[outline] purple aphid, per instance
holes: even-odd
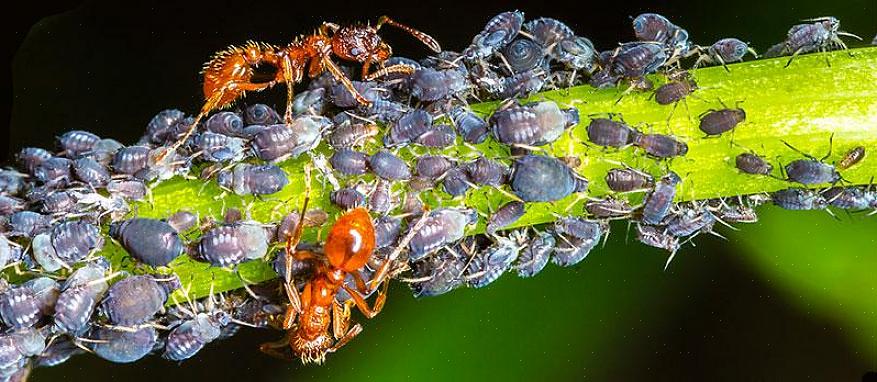
[[[76,199],[71,191],[59,191],[57,192],[53,192],[47,195],[42,201],[42,211],[51,214],[60,214],[73,211],[72,210],[76,205]]]
[[[647,224],[654,225],[660,224],[668,214],[673,203],[673,200],[676,194],[676,188],[683,181],[676,173],[671,172],[661,178],[655,185],[654,189],[647,197],[642,210],[642,221]]]
[[[244,158],[244,141],[239,138],[212,132],[205,132],[198,135],[195,141],[195,145],[202,155],[201,157],[211,162],[226,162],[230,161],[239,162]]]
[[[771,194],[771,198],[774,204],[786,210],[818,210],[825,209],[829,203],[824,196],[817,191],[798,188],[787,189],[776,191]]]
[[[26,205],[25,201],[20,199],[4,195],[0,195],[0,216],[6,217],[21,211],[25,209]]]
[[[532,40],[519,38],[508,44],[501,52],[513,73],[520,73],[542,66],[546,56],[544,48],[538,43]]]
[[[94,159],[85,157],[74,160],[72,168],[75,178],[94,188],[104,188],[111,178],[111,175],[108,169]]]
[[[748,53],[750,53],[757,58],[757,53],[747,43],[735,38],[725,38],[719,40],[706,49],[706,53],[701,53],[694,65],[695,69],[702,64],[717,64],[722,65],[725,69],[729,71],[726,64],[729,63],[743,61],[743,57]],[[702,51],[702,48],[697,49]]]
[[[575,265],[582,261],[599,242],[606,232],[608,228],[604,223],[577,218],[568,217],[562,218],[555,222],[555,232],[558,236],[557,243],[552,260],[555,264],[566,267]]]
[[[574,108],[566,109],[560,109],[556,103],[551,101],[546,101],[526,105],[510,107],[496,112],[490,118],[491,132],[498,141],[505,144],[544,145],[557,140],[567,128],[576,125],[579,121],[578,111]]]
[[[529,21],[523,24],[523,28],[533,40],[542,45],[546,49],[550,48],[565,39],[574,37],[575,33],[564,23],[555,19],[543,17]]]
[[[727,108],[719,110],[711,110],[701,114],[699,126],[700,130],[710,136],[721,135],[721,134],[732,130],[739,124],[745,121],[746,117],[745,111],[741,108]]]
[[[379,132],[376,125],[372,124],[352,123],[346,122],[335,126],[327,140],[330,145],[336,149],[360,146],[367,142],[370,138],[376,136]]]
[[[337,107],[344,108],[352,108],[358,106],[360,103],[343,84],[338,83],[332,86],[331,97],[333,102]],[[383,97],[385,91],[379,88],[377,82],[370,82],[352,81],[353,87],[363,96],[370,101]]]
[[[607,198],[600,200],[593,200],[586,203],[585,210],[594,217],[603,219],[606,218],[622,218],[631,216],[635,209],[624,199]]]
[[[121,197],[128,200],[141,200],[145,198],[149,191],[149,190],[144,182],[139,180],[110,180],[106,186],[106,190],[112,195]]]
[[[649,155],[661,159],[671,158],[686,155],[688,151],[688,145],[672,136],[661,134],[641,134],[636,136],[633,143],[638,147],[643,149]]]
[[[278,162],[295,157],[315,147],[319,142],[321,130],[332,123],[328,119],[316,116],[300,116],[294,120],[291,125],[281,124],[271,125],[254,136],[252,143],[254,151],[257,157],[265,161]]]
[[[328,103],[328,101],[325,88],[318,88],[314,89],[308,90],[296,94],[293,100],[293,114],[298,115],[309,113],[315,115],[322,115]]]
[[[26,187],[26,183],[25,179],[26,175],[12,170],[0,170],[0,195],[16,196],[21,193]]]
[[[26,369],[29,358],[41,354],[45,349],[47,339],[45,330],[29,328],[13,331],[8,333],[0,334],[0,377],[10,377],[16,373],[19,369]]]
[[[467,74],[465,70],[455,69],[436,70],[431,68],[423,68],[416,71],[412,77],[410,84],[410,91],[412,96],[416,99],[426,102],[432,102],[456,97],[470,89],[471,85],[467,79]]]
[[[773,166],[762,157],[753,153],[740,153],[735,159],[735,167],[746,174],[759,175],[769,175],[773,170]]]
[[[496,237],[496,242],[485,250],[476,252],[470,260],[466,272],[465,279],[468,286],[475,288],[481,288],[486,286],[497,280],[504,272],[510,268],[513,262],[517,259],[522,247],[514,240],[502,237]]]
[[[686,237],[701,232],[711,232],[713,226],[717,221],[717,217],[706,208],[684,208],[681,212],[674,215],[667,223],[666,232],[671,235],[678,237]]]
[[[637,130],[622,121],[618,121],[608,118],[593,118],[586,129],[588,136],[590,142],[599,146],[607,147],[622,148],[631,145],[640,134]]]
[[[289,181],[285,172],[279,167],[273,164],[261,165],[255,165],[242,163],[237,165],[231,170],[220,171],[217,176],[217,182],[219,186],[230,190],[238,195],[263,195],[272,194],[280,191],[287,185]]]
[[[393,207],[393,196],[391,192],[391,183],[382,180],[378,180],[371,191],[368,196],[368,207],[370,211],[377,213],[384,214],[390,211]]]
[[[683,55],[687,54],[690,49],[690,45],[688,32],[672,23],[666,17],[653,13],[645,13],[639,15],[633,19],[632,24],[637,40],[648,42],[658,42],[674,49],[674,54]]]
[[[445,209],[432,210],[422,225],[412,238],[409,244],[410,251],[409,255],[410,261],[416,261],[426,256],[440,248],[461,239],[464,235],[466,226],[477,221],[477,217],[472,210]]]
[[[418,157],[415,167],[416,172],[419,176],[430,179],[436,179],[442,176],[455,165],[453,163],[448,157],[432,155],[425,155]]]
[[[225,267],[233,267],[242,262],[265,257],[270,241],[265,229],[257,224],[241,223],[216,227],[209,230],[202,236],[198,246],[198,260],[207,262],[214,266]]]
[[[4,267],[8,264],[21,261],[29,261],[29,259],[23,256],[24,253],[21,247],[17,244],[7,239],[5,234],[0,234],[0,267]]]
[[[116,363],[129,363],[137,361],[152,352],[159,340],[157,330],[151,326],[143,326],[134,330],[124,329],[117,329],[97,326],[90,331],[89,337],[95,341],[90,341],[90,346],[96,355],[106,360]]]
[[[444,148],[454,145],[456,138],[456,134],[454,129],[451,125],[443,124],[435,125],[427,132],[415,138],[414,143],[433,148]]]
[[[211,314],[205,313],[198,313],[191,319],[183,321],[181,324],[173,328],[169,333],[166,341],[165,350],[161,357],[171,360],[180,361],[190,358],[202,349],[208,344],[221,336],[221,328],[229,324],[230,320],[230,316],[222,310]]]
[[[446,171],[442,179],[443,190],[447,193],[456,197],[465,194],[472,186],[471,180],[470,180],[466,171],[458,167],[454,167]]]
[[[246,125],[270,125],[280,123],[282,120],[276,111],[269,106],[262,104],[254,104],[248,107],[247,107],[244,113],[244,120]]]
[[[59,147],[68,158],[75,158],[84,153],[91,151],[100,140],[100,137],[90,132],[79,130],[72,130],[74,131],[69,131],[58,137],[58,143]]]
[[[72,180],[71,169],[73,163],[70,159],[58,157],[52,157],[44,160],[34,171],[34,177],[38,180],[44,183],[47,188],[60,188],[65,186]]]
[[[495,97],[505,99],[527,97],[532,95],[540,91],[545,86],[547,78],[547,72],[539,68],[533,69],[507,77],[502,78],[499,89],[490,93]]]
[[[82,221],[65,221],[53,227],[51,234],[51,243],[54,249],[56,256],[67,264],[72,264],[84,258],[89,254],[102,248],[104,243],[104,240],[98,227],[90,223]]]
[[[20,284],[24,287],[30,289],[34,293],[39,311],[45,317],[53,316],[56,303],[60,294],[61,286],[58,282],[51,278],[47,277],[37,277]]]
[[[640,79],[647,74],[654,73],[667,62],[669,58],[665,49],[664,45],[654,42],[634,42],[623,44],[611,52],[603,63],[605,69],[614,77],[630,79]]]
[[[406,162],[395,155],[386,150],[381,150],[370,156],[368,161],[372,172],[379,177],[386,180],[402,180],[409,179],[411,176],[410,170]]]
[[[130,146],[119,150],[114,156],[112,161],[111,166],[115,173],[121,174],[132,175],[136,174],[142,170],[146,169],[148,165],[148,159],[150,152],[150,148],[146,146]]]
[[[358,110],[373,119],[387,123],[396,121],[402,117],[405,114],[411,111],[411,107],[402,103],[394,101],[382,99],[376,99],[368,106],[360,106]]]
[[[42,315],[40,309],[39,303],[35,291],[25,286],[13,286],[4,280],[0,279],[0,317],[6,326],[15,329],[27,328],[36,325]]]
[[[485,120],[466,108],[462,107],[456,107],[450,111],[450,116],[456,128],[457,132],[463,139],[466,143],[477,144],[482,143],[486,138],[488,134],[488,124]]]
[[[38,355],[34,361],[35,365],[39,367],[53,367],[62,364],[75,355],[85,352],[80,348],[70,339],[61,337],[55,339]]]
[[[463,55],[470,59],[481,59],[489,57],[501,49],[518,35],[524,20],[524,16],[523,12],[515,11],[513,12],[504,12],[494,17],[489,21],[481,32],[473,38],[471,45],[463,51]]]
[[[90,158],[101,164],[102,166],[109,167],[115,154],[120,150],[126,146],[117,141],[112,139],[101,139],[93,148],[92,150],[82,155],[82,157]]]
[[[179,110],[173,109],[166,109],[156,114],[147,125],[146,134],[143,139],[148,143],[157,144],[162,144],[168,140],[168,131],[179,121],[185,119],[185,113]]]
[[[572,170],[561,161],[552,157],[532,155],[527,155],[516,160],[513,166],[511,181],[511,186],[513,193],[526,202],[543,202],[560,200],[574,192],[582,191],[587,188],[587,182],[583,179],[577,177]]]
[[[464,273],[468,261],[469,260],[456,250],[443,250],[434,255],[417,262],[412,263],[413,276],[419,280],[411,284],[412,291],[415,297],[425,297],[441,295],[450,291],[463,284],[464,279],[460,276]],[[459,245],[454,247],[459,249]]]
[[[737,205],[723,205],[716,213],[718,218],[727,223],[756,223],[758,219],[756,212],[751,206]]]
[[[399,236],[401,231],[401,219],[390,216],[382,216],[374,219],[376,248],[385,248],[395,243]]]
[[[605,178],[606,183],[610,190],[617,192],[628,192],[640,190],[644,190],[650,188],[654,185],[654,179],[649,175],[641,171],[630,168],[617,168],[609,170]]]
[[[791,162],[784,167],[789,181],[800,183],[805,185],[829,183],[836,183],[842,179],[834,166],[815,159],[799,159]]]
[[[822,192],[822,196],[827,200],[830,205],[839,208],[849,210],[858,211],[877,207],[877,193],[857,187],[832,187]]]
[[[174,275],[166,279],[160,279],[152,275],[141,275],[128,277],[115,283],[110,287],[101,303],[100,308],[112,324],[126,327],[142,324],[153,318],[163,307],[172,291],[180,287],[180,279]]]
[[[811,23],[794,25],[789,31],[782,50],[783,54],[791,54],[792,56],[785,66],[788,67],[796,56],[801,53],[806,53],[836,49],[847,49],[846,45],[840,38],[840,36],[847,36],[862,40],[861,38],[853,34],[839,30],[839,19],[832,17],[823,17],[819,18],[807,20]]]
[[[505,204],[487,218],[486,231],[489,234],[493,234],[497,231],[515,222],[523,216],[525,212],[525,203],[518,201],[512,201]]]
[[[649,246],[666,250],[674,254],[679,248],[679,242],[677,237],[666,232],[662,229],[654,226],[637,224],[636,238],[642,243]]]
[[[41,233],[34,236],[31,242],[32,252],[33,258],[42,270],[49,272],[54,272],[68,265],[63,261],[57,257],[55,250],[51,242],[51,235],[48,233]]]
[[[482,185],[498,187],[505,183],[507,179],[509,171],[509,167],[501,163],[482,156],[473,161],[466,163],[463,167],[467,174],[470,181],[477,185]]]
[[[330,193],[330,201],[341,208],[347,210],[365,205],[366,201],[366,196],[357,190],[357,189],[350,187],[337,190]]]
[[[16,159],[21,166],[30,174],[35,174],[37,168],[45,161],[53,157],[53,154],[45,149],[33,147],[25,147],[16,155]]]
[[[592,73],[597,67],[596,58],[597,60],[597,54],[593,44],[590,40],[584,37],[575,36],[559,40],[550,52],[553,58],[567,67],[574,70],[581,70],[587,73]]]
[[[235,137],[243,136],[243,132],[244,124],[242,118],[236,113],[227,111],[223,111],[215,114],[208,118],[204,124],[205,128],[209,132],[226,136]]]
[[[87,327],[93,312],[99,301],[108,288],[107,279],[105,275],[109,268],[108,262],[94,262],[76,270],[65,282],[55,305],[54,321],[55,329],[62,333],[78,334]]]
[[[394,145],[406,144],[412,141],[418,137],[431,130],[433,121],[433,117],[427,112],[421,109],[415,109],[401,117],[396,123],[391,126],[389,132],[384,138],[385,144]]]
[[[655,90],[654,97],[656,102],[661,105],[675,104],[694,92],[698,87],[696,83],[686,72],[681,72],[685,74],[672,76],[675,77],[681,77],[676,80],[670,81],[662,85]]]
[[[554,236],[549,233],[539,233],[528,242],[519,255],[517,262],[514,267],[519,277],[527,278],[535,275],[542,271],[549,261],[551,256],[554,252],[557,242]]]
[[[364,153],[347,148],[340,148],[330,157],[329,162],[336,171],[348,176],[365,174],[368,170],[368,156]]]
[[[134,259],[151,266],[165,266],[178,257],[183,252],[183,245],[177,230],[168,223],[160,220],[147,218],[135,218],[112,223],[109,230],[109,235],[120,242],[123,247]]]
[[[32,211],[20,211],[11,215],[8,224],[10,230],[9,235],[12,236],[33,237],[38,234],[48,231],[51,227],[51,217]]]

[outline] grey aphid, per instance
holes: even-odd
[[[61,150],[70,158],[76,158],[80,155],[89,151],[91,151],[100,140],[100,137],[90,132],[79,130],[73,130],[65,133],[58,138],[58,143]]]
[[[181,361],[189,358],[193,356],[205,346],[220,336],[222,327],[226,326],[230,321],[230,317],[224,312],[220,311],[212,314],[202,313],[197,314],[191,319],[185,321],[170,331],[167,338],[164,352],[162,357],[170,360]]]
[[[532,277],[544,269],[555,249],[556,243],[556,239],[550,233],[544,232],[533,237],[522,250],[514,267],[519,277]]]
[[[420,228],[414,235],[409,243],[410,252],[409,257],[412,261],[416,261],[445,245],[455,242],[463,237],[466,226],[477,221],[477,216],[473,216],[473,211],[467,210],[449,209],[445,208],[431,211],[425,221]]]
[[[109,234],[121,243],[124,248],[134,259],[151,266],[165,266],[178,257],[184,251],[178,231],[166,222],[160,220],[147,218],[135,218],[112,223],[110,227]]]
[[[108,318],[111,323],[115,325],[129,327],[143,323],[153,318],[155,314],[159,312],[167,301],[169,294],[174,290],[180,287],[180,282],[178,277],[174,275],[166,279],[160,279],[156,276],[150,275],[140,275],[127,277],[117,282],[110,287],[101,303],[101,310]]]
[[[643,207],[642,214],[642,221],[647,224],[655,225],[659,224],[668,214],[674,198],[676,194],[677,185],[682,182],[681,178],[673,172],[671,172],[661,178],[655,185],[654,189],[648,196]]]
[[[89,342],[91,348],[97,356],[106,360],[116,363],[129,363],[137,361],[153,351],[158,341],[158,335],[155,328],[151,326],[143,326],[133,330],[123,330],[97,326],[89,334],[90,339],[95,340]]]
[[[217,183],[222,187],[230,190],[239,195],[261,195],[272,194],[278,192],[289,183],[286,173],[279,167],[273,164],[261,165],[256,165],[240,163],[231,170],[220,171],[217,176]]]

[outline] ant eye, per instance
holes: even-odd
[[[353,56],[359,56],[361,53],[362,52],[361,49],[355,47],[350,50],[350,55]]]

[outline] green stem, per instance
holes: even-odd
[[[700,88],[676,107],[658,105],[647,92],[622,95],[619,89],[599,90],[584,86],[542,93],[531,98],[551,100],[578,108],[584,121],[546,150],[554,156],[577,156],[583,163],[576,170],[590,181],[589,197],[601,197],[608,193],[603,179],[608,169],[624,163],[658,176],[670,169],[681,175],[684,180],[676,201],[686,201],[769,192],[793,186],[787,182],[769,177],[742,174],[734,168],[733,157],[748,149],[763,155],[773,163],[778,178],[780,165],[802,156],[783,145],[783,140],[808,153],[821,158],[829,149],[829,136],[834,133],[833,152],[828,161],[837,161],[844,152],[855,146],[877,148],[877,47],[796,57],[790,67],[784,68],[787,58],[760,60],[731,65],[729,73],[721,67],[704,68],[690,71]],[[304,191],[303,167],[311,158],[303,156],[281,164],[291,179],[290,185],[277,194],[260,199],[223,194],[214,181],[175,179],[163,183],[152,189],[153,201],[136,205],[137,216],[163,218],[179,210],[195,211],[202,216],[220,217],[225,207],[245,208],[258,221],[276,221],[289,212],[300,208]],[[626,121],[647,131],[674,134],[688,143],[689,151],[686,156],[670,161],[656,161],[631,148],[611,152],[587,145],[585,129],[589,114],[620,113]],[[216,292],[239,288],[242,284],[234,273],[181,257],[169,266],[187,284],[191,283],[190,298],[205,297],[213,284]],[[733,133],[708,139],[698,128],[698,115],[707,110],[722,108],[719,100],[731,106],[739,102],[748,117]],[[439,190],[421,194],[423,201],[432,206],[466,205],[486,214],[510,198],[490,187],[470,191],[464,198],[453,199]],[[508,148],[489,140],[474,148],[463,144],[444,150],[429,150],[419,147],[402,149],[399,155],[408,158],[431,151],[463,159],[483,155],[510,163]],[[554,220],[554,214],[581,213],[583,202],[574,195],[554,203],[528,203],[526,215],[515,224],[524,227]],[[867,184],[877,171],[877,161],[868,156],[863,162],[843,172],[843,177],[853,184]],[[311,193],[311,208],[323,208],[333,217],[338,210],[328,200],[328,185],[316,171]],[[251,283],[265,281],[277,277],[267,262],[256,261],[240,265],[240,274]],[[103,251],[119,268],[131,269],[134,263],[116,244],[110,243]],[[498,105],[494,103],[472,105],[473,109],[486,115]],[[317,236],[324,227],[306,232],[305,240],[314,240]],[[315,151],[327,155],[332,152],[323,144]],[[662,77],[654,76],[656,87],[664,81]],[[371,152],[377,148],[374,142],[365,150]],[[642,195],[628,195],[635,203]],[[483,222],[471,232],[483,230]],[[373,177],[366,175],[361,180],[370,181]]]

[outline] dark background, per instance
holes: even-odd
[[[618,234],[598,255],[571,269],[552,267],[531,281],[505,277],[486,290],[466,290],[415,302],[403,285],[394,287],[384,313],[365,325],[365,332],[322,367],[285,364],[257,353],[258,344],[282,335],[271,331],[244,331],[233,340],[215,344],[180,366],[155,357],[130,365],[115,365],[84,355],[57,368],[36,370],[34,381],[175,380],[412,379],[496,379],[531,380],[541,378],[613,380],[857,380],[877,364],[872,352],[864,352],[850,341],[850,327],[809,310],[807,297],[782,290],[749,260],[745,233],[731,233],[730,243],[700,237],[698,247],[685,249],[670,272],[660,272],[663,257],[638,245],[624,245]],[[705,45],[729,35],[751,42],[758,52],[783,39],[789,26],[804,18],[828,15],[840,17],[843,29],[870,39],[877,30],[877,5],[873,0],[772,2],[745,0],[733,2],[682,1],[526,2],[439,2],[417,1],[396,4],[373,2],[199,2],[128,5],[115,1],[57,4],[41,2],[17,4],[25,8],[7,16],[3,64],[4,91],[13,98],[1,106],[3,158],[27,144],[51,148],[55,136],[70,129],[85,129],[126,143],[137,139],[154,113],[171,106],[194,113],[201,105],[199,69],[214,51],[251,39],[282,44],[299,34],[311,32],[324,20],[340,23],[375,20],[384,13],[431,34],[448,50],[461,50],[494,13],[518,8],[530,17],[558,17],[603,50],[632,37],[629,17],[647,11],[660,13],[689,30],[692,39]],[[397,55],[420,57],[428,52],[404,34],[389,27],[381,34],[392,44]],[[276,89],[248,99],[280,104],[286,93]],[[815,218],[822,230],[844,231],[844,227],[821,215]],[[782,227],[784,216],[772,224]]]

